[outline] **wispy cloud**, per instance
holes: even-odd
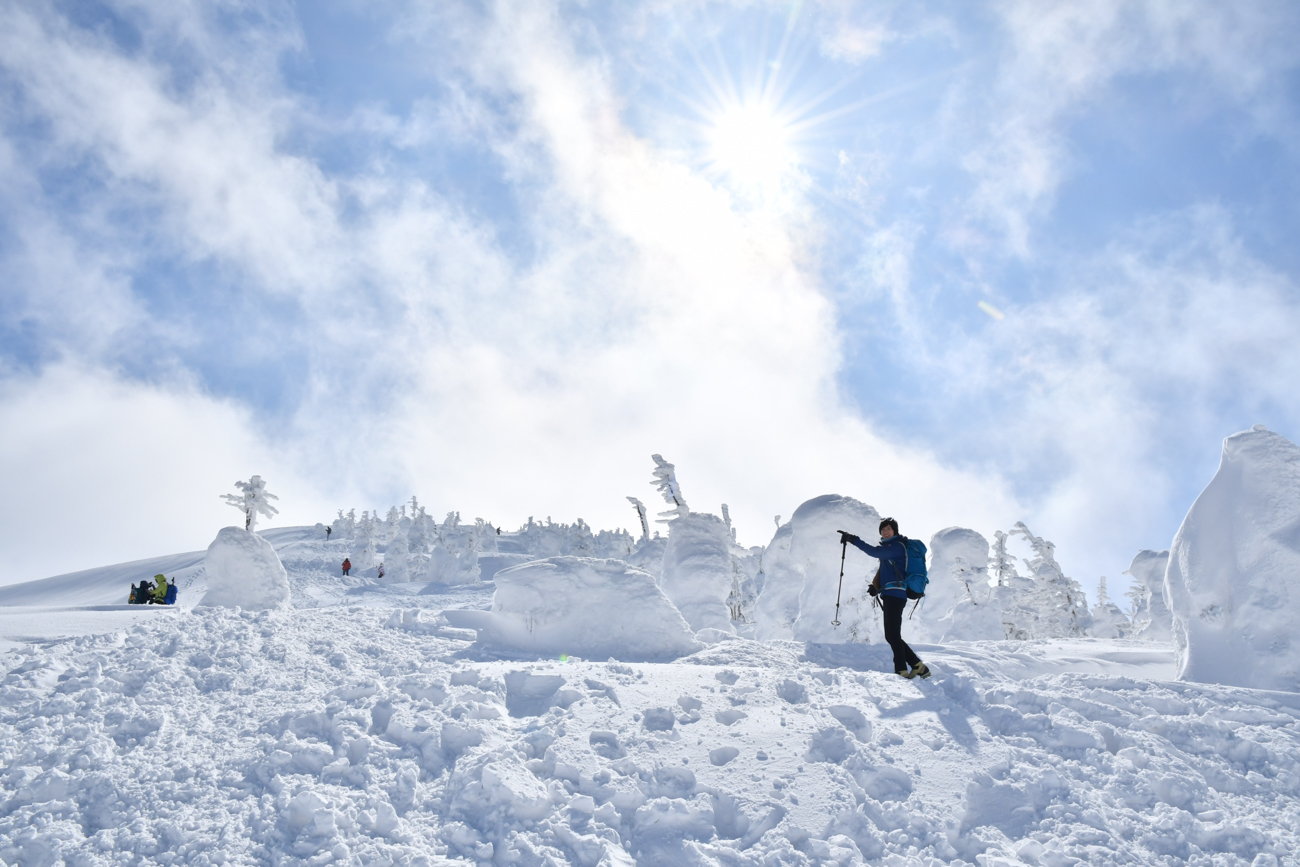
[[[524,213],[525,242],[504,246],[490,220],[471,213],[430,180],[383,163],[342,174],[290,146],[309,109],[267,71],[265,46],[234,36],[220,44],[209,23],[165,22],[171,40],[202,40],[187,86],[176,87],[174,65],[154,52],[129,52],[54,15],[5,8],[4,66],[52,154],[94,166],[88,205],[128,205],[137,228],[93,239],[75,232],[68,252],[32,239],[25,255],[47,262],[150,239],[151,248],[125,271],[136,280],[179,268],[216,316],[218,358],[203,358],[179,333],[192,323],[193,308],[120,325],[118,340],[150,335],[152,350],[193,375],[196,388],[133,386],[100,371],[120,366],[110,351],[84,353],[84,364],[25,381],[6,406],[17,409],[65,393],[96,393],[88,418],[136,417],[149,430],[171,427],[176,416],[211,417],[208,436],[182,439],[209,451],[213,436],[243,431],[222,465],[267,454],[329,496],[363,494],[389,503],[415,489],[432,504],[509,523],[544,509],[605,524],[627,523],[623,494],[642,490],[649,452],[671,454],[700,508],[729,502],[746,541],[765,542],[771,517],[827,490],[857,494],[926,529],[1012,518],[1015,505],[996,476],[950,471],[924,450],[887,444],[838,397],[839,338],[836,317],[790,228],[770,213],[735,210],[729,195],[631,133],[621,120],[618,89],[596,56],[583,52],[554,9],[538,4],[499,4],[490,18],[452,6],[438,9],[437,30],[416,36],[451,50],[439,72],[460,89],[450,111],[426,112],[420,120],[494,153]],[[210,486],[208,476],[167,478],[145,448],[128,447],[115,434],[98,460],[46,486],[63,494],[82,486],[104,492],[132,467],[146,488]],[[242,361],[249,377],[300,379],[291,405],[244,414],[202,393]],[[358,117],[403,147],[437,138],[405,121],[389,128],[378,110]],[[31,195],[66,232],[71,222],[47,193]],[[279,355],[293,348],[307,359],[301,368],[281,369]],[[157,299],[138,285],[125,297],[147,310]],[[259,58],[246,78],[237,73],[241,51]],[[65,444],[88,419],[62,419]],[[274,46],[296,46],[292,28]],[[117,453],[112,474],[98,467]]]

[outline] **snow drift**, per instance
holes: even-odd
[[[1258,427],[1226,438],[1217,474],[1193,504],[1173,541],[1166,576],[1166,585],[1171,603],[1179,676],[1185,680],[1300,692],[1300,640],[1294,639],[1296,622],[1300,617],[1300,447],[1281,436]]]
[[[684,618],[654,582],[653,576],[618,560],[558,556],[523,564],[496,573],[492,606],[489,611],[448,610],[442,613],[452,625],[477,629],[481,645],[545,656],[567,655],[599,659],[671,659],[702,649]]]
[[[262,610],[287,607],[291,598],[287,574],[273,546],[257,534],[237,527],[227,527],[222,529],[207,550],[204,563],[208,589],[199,606],[238,607],[248,610]]]

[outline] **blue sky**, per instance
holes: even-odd
[[[12,581],[205,544],[230,518],[217,496],[257,472],[281,495],[285,521],[324,521],[337,507],[384,508],[415,493],[437,513],[452,509],[512,526],[532,515],[631,527],[625,494],[649,500],[650,452],[674,461],[691,507],[716,512],[727,501],[745,542],[760,545],[801,500],[831,491],[858,496],[923,536],[955,523],[989,534],[1020,519],[1054,542],[1066,570],[1090,588],[1101,573],[1116,583],[1138,548],[1164,547],[1217,464],[1221,438],[1258,422],[1296,438],[1300,320],[1296,205],[1300,12],[1285,2],[822,2],[124,3],[0,3],[0,466],[12,492],[2,514]]]

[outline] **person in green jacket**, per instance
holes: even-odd
[[[168,582],[165,576],[161,574],[154,575],[156,585],[153,591],[153,597],[151,602],[155,604],[165,604],[168,587]]]

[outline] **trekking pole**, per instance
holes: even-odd
[[[846,551],[847,547],[847,539],[842,535],[842,550],[841,567],[839,579],[839,585],[837,589],[837,597],[835,615],[831,625],[837,626],[841,625],[838,616],[840,608],[840,603]]]

